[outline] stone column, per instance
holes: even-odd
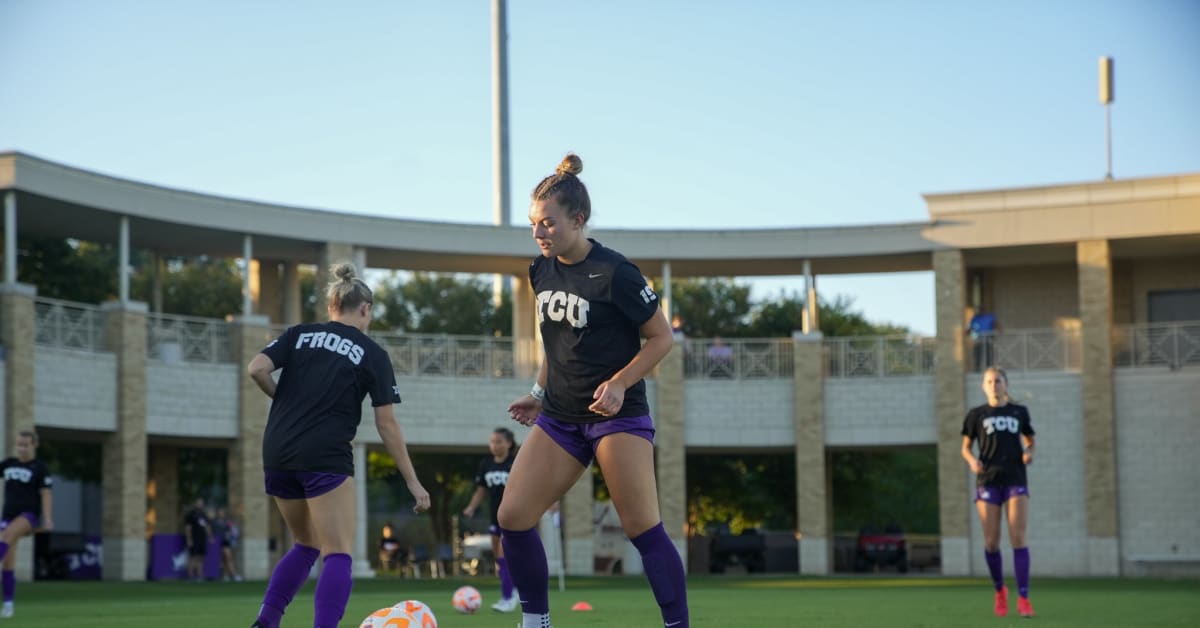
[[[4,425],[0,433],[0,450],[4,457],[11,456],[18,432],[34,429],[34,370],[35,308],[36,286],[17,283],[2,283],[0,287],[0,344],[2,344],[5,371]],[[19,545],[15,568],[15,576],[20,581],[24,582],[33,580],[33,541],[29,540]],[[12,199],[14,195],[9,193],[7,198]],[[12,274],[15,278],[15,267]]]
[[[297,263],[293,261],[284,261],[282,267],[281,308],[281,323],[288,326],[298,325],[302,319],[301,305],[303,297],[300,293],[300,284]]]
[[[117,411],[116,432],[103,436],[102,523],[104,549],[102,575],[105,580],[138,581],[145,579],[147,562],[146,541],[146,512],[147,450],[146,412],[147,306],[144,302],[106,302],[101,308],[106,314],[105,338],[108,350],[115,354],[117,365]]]
[[[1120,565],[1115,423],[1113,404],[1112,345],[1112,298],[1113,292],[1111,251],[1107,239],[1077,242],[1077,262],[1082,351],[1081,393],[1082,397],[1085,483],[1087,511],[1087,548],[1088,574],[1095,576],[1119,576]]]
[[[170,534],[177,533],[181,530],[179,495],[178,448],[173,446],[155,446],[150,449],[148,457],[149,471],[149,479],[147,483],[147,534]]]
[[[563,530],[566,571],[567,575],[593,575],[595,559],[593,524],[594,483],[591,467],[584,471],[579,480],[561,500],[561,518]]]
[[[676,344],[659,364],[656,380],[656,413],[654,417],[655,426],[657,486],[660,504],[661,516],[665,529],[679,551],[686,569],[688,560],[686,459],[683,359],[683,345]]]
[[[793,369],[795,449],[797,505],[797,526],[799,534],[799,572],[808,575],[824,575],[831,572],[832,543],[830,525],[828,485],[826,471],[823,401],[823,336],[818,330],[807,334],[793,332]]]
[[[512,283],[512,332],[514,377],[531,379],[536,376],[540,363],[542,350],[538,333],[535,297],[528,276],[515,276]]]
[[[335,278],[329,272],[331,265],[346,262],[353,263],[356,255],[355,247],[349,243],[337,242],[328,242],[322,248],[320,259],[315,274],[314,286],[316,293],[316,320],[325,320],[327,316],[327,301],[326,294],[328,286]],[[362,273],[364,269],[360,267],[356,271]]]
[[[354,468],[354,477],[356,496],[356,532],[352,551],[353,565],[352,569],[354,578],[374,578],[376,574],[371,566],[367,551],[368,527],[367,480],[367,450],[365,444],[358,442],[353,442]]]
[[[268,516],[268,510],[273,507],[263,488],[262,445],[269,407],[269,399],[246,374],[244,367],[271,340],[266,316],[236,317],[230,328],[237,376],[239,434],[228,453],[229,513],[241,527],[241,538],[237,551],[237,559],[245,578],[253,580],[264,579],[270,575]]]
[[[271,260],[254,260],[252,267],[256,267],[252,275],[251,287],[254,300],[254,313],[259,315],[266,316],[272,324],[279,324],[283,322],[283,283],[281,275],[279,262]]]
[[[962,250],[943,250],[933,252],[935,282],[937,338],[935,376],[939,507],[942,565],[943,575],[967,575],[970,571],[970,487],[968,483],[968,471],[961,456],[961,429],[966,410],[965,401],[965,321],[966,287],[965,263]]]

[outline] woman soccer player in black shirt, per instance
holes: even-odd
[[[503,613],[515,610],[518,602],[515,596],[511,578],[500,539],[500,528],[498,520],[498,512],[517,449],[513,432],[507,428],[499,427],[494,430],[489,440],[490,455],[481,460],[475,478],[476,489],[469,503],[463,510],[463,516],[471,517],[484,499],[488,498],[490,518],[489,532],[491,536],[493,554],[496,558],[497,571],[501,584],[501,599],[492,605],[493,609]]]
[[[49,530],[53,528],[52,518],[51,477],[45,464],[35,458],[39,439],[34,431],[22,431],[17,435],[16,456],[0,461],[0,471],[5,483],[3,512],[0,518],[0,559],[3,565],[0,580],[3,596],[3,604],[0,608],[0,617],[8,618],[14,615],[16,545],[23,536],[31,534],[38,529]]]
[[[649,413],[643,378],[668,352],[673,342],[672,329],[659,308],[658,297],[646,283],[638,268],[617,252],[586,236],[585,229],[591,213],[590,198],[578,176],[583,162],[572,153],[533,190],[529,219],[540,254],[529,267],[545,356],[532,392],[509,405],[509,414],[521,424],[534,426],[514,462],[499,513],[504,549],[522,603],[524,628],[548,628],[548,569],[544,548],[535,528],[541,517],[581,476],[594,458],[601,468],[625,532],[639,552],[666,627],[688,628],[688,614],[685,575],[680,555],[662,526],[654,472],[653,423]]]
[[[1001,368],[989,367],[983,374],[982,386],[989,403],[971,409],[965,417],[962,430],[962,456],[976,476],[976,504],[983,530],[985,557],[995,587],[994,613],[1000,617],[1008,614],[1007,590],[1003,581],[1002,557],[999,551],[1002,506],[1007,512],[1009,535],[1014,557],[1014,569],[1019,592],[1018,611],[1022,617],[1032,617],[1034,613],[1028,597],[1030,558],[1025,538],[1029,498],[1026,468],[1032,462],[1035,445],[1034,431],[1027,407],[1013,403],[1008,394],[1006,373]],[[972,452],[972,442],[978,442],[978,458]]]
[[[295,325],[255,356],[248,366],[249,375],[272,401],[263,441],[263,461],[266,491],[275,501],[296,544],[275,566],[254,627],[277,628],[284,611],[305,580],[319,555],[325,556],[315,593],[315,628],[336,628],[344,613],[352,585],[350,555],[356,530],[354,467],[351,443],[361,419],[363,399],[370,394],[377,431],[416,500],[415,512],[429,508],[429,495],[417,478],[392,406],[401,400],[388,353],[366,335],[371,319],[372,293],[350,264],[339,264],[330,270],[337,279],[327,288],[329,323]],[[277,385],[271,375],[276,369],[283,369]]]

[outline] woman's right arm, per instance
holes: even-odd
[[[477,486],[468,505],[463,512],[463,516],[471,517],[474,513],[474,512],[481,503],[486,494],[484,487],[480,486]]]
[[[247,367],[248,374],[256,384],[268,397],[273,399],[276,388],[276,383],[271,375],[276,369],[275,365],[271,358],[262,353],[258,353],[250,362]]]
[[[971,447],[972,439],[968,436],[963,436],[961,451],[961,455],[967,463],[973,473],[978,474],[983,472],[983,468],[981,462],[972,454]]]
[[[395,417],[392,404],[385,404],[374,408],[376,428],[388,452],[392,457],[405,480],[407,486],[416,500],[414,512],[421,512],[430,508],[430,496],[418,479],[407,450],[406,443],[401,429]]]

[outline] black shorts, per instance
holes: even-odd
[[[189,556],[205,556],[207,553],[207,540],[199,543],[194,543],[188,548]]]

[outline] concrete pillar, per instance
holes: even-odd
[[[364,443],[356,442],[353,445],[354,469],[354,477],[356,496],[356,532],[352,551],[353,565],[352,569],[354,578],[374,578],[376,574],[371,565],[367,550],[368,528],[367,479],[367,449]]]
[[[115,354],[117,366],[117,411],[116,432],[104,435],[103,446],[102,514],[103,554],[102,578],[120,582],[145,580],[147,563],[146,542],[146,517],[147,447],[146,414],[147,304],[141,302],[117,301],[104,303],[101,308],[106,314],[105,338],[108,350]]]
[[[654,416],[656,455],[657,484],[661,515],[664,527],[679,551],[686,569],[688,555],[687,548],[687,494],[683,360],[683,346],[677,343],[659,364],[656,381],[656,411]]]
[[[179,485],[178,464],[178,448],[173,446],[153,446],[148,453],[149,477],[147,484],[147,533],[152,534],[171,534],[179,532],[182,525],[178,489]]]
[[[578,482],[573,486],[561,500],[561,517],[565,547],[566,574],[571,575],[593,575],[595,559],[593,521],[594,511],[594,480],[591,468],[585,470]]]
[[[935,375],[939,508],[942,566],[943,575],[967,575],[970,571],[969,525],[972,510],[970,506],[971,487],[968,483],[969,472],[961,456],[961,429],[966,410],[965,401],[965,331],[966,279],[964,258],[961,250],[944,250],[933,252],[935,284],[937,338]]]
[[[327,299],[326,295],[328,286],[335,278],[329,272],[332,265],[347,262],[353,263],[355,256],[355,247],[351,244],[340,242],[327,242],[322,248],[320,259],[316,269],[314,283],[316,294],[316,317],[318,321],[327,319]],[[363,268],[358,268],[358,272],[362,272]]]
[[[11,286],[17,283],[17,244],[16,209],[16,192],[9,190],[4,195],[4,284]]]
[[[239,433],[228,453],[229,513],[241,526],[241,541],[237,549],[237,559],[245,578],[255,580],[268,578],[271,566],[268,555],[268,509],[273,507],[263,489],[262,442],[268,414],[269,400],[245,373],[244,367],[271,339],[267,319],[261,316],[237,317],[229,328],[233,341],[233,355],[237,366],[238,408]]]
[[[283,314],[284,306],[283,302],[284,284],[281,275],[279,262],[271,260],[253,260],[252,266],[257,270],[251,274],[252,281],[251,285],[254,302],[254,313],[268,318],[271,324],[279,324],[283,322]]]
[[[535,296],[530,282],[527,276],[518,276],[513,278],[512,287],[513,291],[512,300],[512,331],[514,370],[514,376],[518,378],[527,378],[531,380],[535,377],[541,361],[542,349],[538,331]]]
[[[34,428],[34,356],[36,287],[28,284],[5,283],[0,285],[0,341],[4,354],[4,429],[0,430],[0,450],[5,458],[12,454],[18,432]],[[17,579],[24,582],[33,580],[33,543],[31,539],[19,544],[15,574]]]
[[[1085,485],[1087,510],[1087,548],[1088,574],[1095,576],[1119,576],[1120,565],[1115,423],[1113,404],[1112,345],[1112,304],[1113,288],[1111,251],[1107,239],[1077,242],[1077,264],[1082,350],[1081,391],[1082,395]]]
[[[303,297],[300,293],[300,284],[297,263],[293,261],[285,261],[282,265],[281,310],[281,321],[284,325],[293,326],[301,323],[302,319],[301,305]]]
[[[825,448],[823,402],[823,369],[822,336],[819,331],[806,334],[793,333],[793,366],[795,450],[797,505],[797,524],[799,535],[799,572],[808,575],[825,575],[832,571],[832,542]]]

